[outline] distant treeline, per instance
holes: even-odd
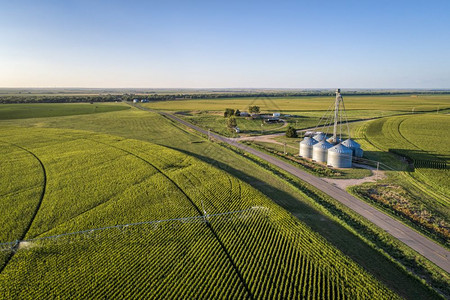
[[[36,95],[24,96],[15,96],[9,95],[7,96],[0,96],[0,103],[6,104],[9,103],[70,103],[93,102],[109,102],[122,101],[122,96],[114,95],[95,95],[89,96],[83,95],[75,96],[77,95],[57,96],[40,96]]]
[[[334,91],[301,91],[297,92],[261,92],[255,93],[247,92],[225,93],[208,93],[186,94],[179,93],[169,94],[145,94],[99,95],[59,95],[55,96],[51,95],[8,95],[0,96],[0,103],[67,103],[90,102],[104,102],[127,101],[147,99],[150,101],[163,101],[174,100],[197,99],[240,98],[276,97],[290,97],[313,96],[334,96]],[[364,96],[377,95],[381,96],[396,95],[411,95],[450,94],[450,91],[446,90],[427,91],[422,91],[369,91],[345,91],[343,95],[347,96],[351,95]]]

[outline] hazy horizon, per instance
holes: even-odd
[[[0,14],[0,34],[3,42],[0,51],[0,84],[1,88],[88,88],[192,89],[324,89],[339,87],[345,89],[450,89],[450,42],[447,38],[450,21],[447,15],[450,8],[449,1],[378,1],[374,3],[351,1],[312,3],[308,1],[289,1],[278,3],[259,1],[232,2],[189,1],[174,1],[158,2],[136,1],[132,3],[117,1],[27,1],[19,3],[3,2]]]

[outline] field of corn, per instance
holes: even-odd
[[[18,244],[1,246],[0,298],[41,298],[56,297],[79,298],[225,298],[229,297],[338,299],[359,298],[393,298],[397,296],[317,234],[249,185],[222,171],[183,153],[150,143],[86,131],[34,128],[1,127],[0,132],[1,147],[0,163],[2,171],[0,204],[3,212],[9,212],[1,219],[0,242],[23,240]],[[90,229],[127,224],[131,225],[99,230]],[[67,232],[86,231],[72,235],[60,236]],[[136,225],[132,223],[160,221]]]

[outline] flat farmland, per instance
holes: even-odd
[[[170,101],[157,101],[143,104],[144,107],[170,111],[193,111],[197,110],[216,111],[222,111],[228,108],[234,108],[243,111],[247,111],[249,105],[255,105],[260,106],[262,112],[280,112],[284,113],[295,112],[299,112],[326,111],[334,101],[334,96],[322,96],[306,97],[271,97],[239,98],[207,99],[178,100]],[[385,96],[347,96],[343,93],[346,110],[376,111],[385,112],[410,112],[414,109],[416,111],[427,111],[450,108],[450,95],[407,95]]]
[[[288,184],[285,179],[277,176],[254,163],[244,156],[236,153],[214,142],[208,142],[205,138],[194,133],[188,128],[176,124],[170,120],[158,114],[132,109],[105,113],[65,116],[45,118],[31,118],[4,120],[0,122],[3,145],[9,144],[12,148],[19,146],[36,154],[43,162],[48,175],[48,184],[51,180],[50,173],[61,177],[62,181],[55,185],[55,195],[69,195],[75,199],[78,192],[72,193],[69,189],[79,189],[86,199],[90,195],[95,195],[89,201],[95,202],[97,198],[102,199],[102,192],[88,187],[94,187],[96,182],[105,174],[105,181],[106,185],[122,180],[124,184],[118,183],[122,188],[129,182],[128,193],[107,196],[103,199],[111,198],[112,200],[86,211],[77,205],[72,208],[85,213],[71,215],[75,218],[62,222],[53,217],[41,221],[38,212],[35,217],[36,223],[31,226],[27,238],[41,238],[56,234],[62,234],[72,230],[97,228],[96,224],[108,226],[112,224],[119,224],[120,218],[127,218],[123,208],[136,207],[130,215],[129,219],[139,220],[139,202],[122,202],[121,199],[137,197],[148,198],[147,192],[157,194],[156,185],[146,185],[148,179],[144,176],[143,184],[139,186],[139,181],[134,185],[127,176],[140,179],[142,167],[136,167],[133,171],[116,172],[110,177],[106,171],[118,164],[133,167],[145,162],[138,158],[133,158],[127,151],[154,163],[157,167],[162,156],[158,153],[180,153],[184,155],[174,157],[175,161],[168,163],[168,170],[179,173],[185,181],[187,174],[182,171],[187,170],[183,161],[201,161],[199,167],[208,171],[197,180],[191,178],[189,184],[186,188],[186,194],[193,198],[190,193],[199,193],[201,185],[211,182],[221,174],[208,172],[209,167],[228,175],[222,178],[246,182],[263,193],[253,196],[255,200],[264,198],[283,211],[288,210],[292,213],[287,215],[294,221],[304,225],[329,245],[338,251],[340,256],[347,257],[380,282],[399,295],[409,298],[419,295],[423,299],[433,298],[437,295],[415,277],[412,277],[395,263],[383,255],[371,245],[366,242],[342,225],[339,220],[324,212],[323,208],[317,208],[310,192],[306,189],[301,190]],[[157,261],[165,261],[165,257],[158,256],[157,252],[150,254],[150,250],[154,248],[159,240],[166,245],[172,244],[174,238],[169,231],[164,231],[172,226],[170,221],[160,234],[154,234],[154,224],[148,224],[139,228],[131,226],[104,231],[94,231],[90,234],[86,234],[65,237],[57,240],[35,240],[29,244],[23,243],[19,244],[20,249],[9,262],[7,266],[1,274],[5,274],[8,268],[8,275],[0,285],[6,286],[6,292],[17,297],[49,295],[53,292],[70,292],[75,297],[81,295],[76,292],[82,290],[93,293],[99,297],[103,295],[111,295],[109,291],[114,290],[114,295],[122,295],[133,292],[123,288],[119,291],[105,283],[112,279],[107,274],[97,271],[95,276],[85,270],[111,270],[111,274],[118,275],[123,286],[136,286],[134,281],[138,274],[131,271],[147,266],[155,270],[161,267],[170,269],[174,266],[172,260],[161,265],[152,265],[148,259],[141,257],[148,254]],[[185,265],[189,262],[197,262],[206,265],[217,266],[215,262],[209,260],[209,256],[202,260],[200,256],[186,256],[193,259],[187,261],[178,255],[186,252],[175,250],[181,248],[174,248],[173,255],[174,260],[180,261],[185,270],[193,270]],[[73,286],[65,284],[58,284],[56,288],[51,282],[61,282],[62,278],[54,278],[42,282],[41,274],[51,274],[65,271],[67,266],[72,272],[66,276],[68,282],[75,282],[80,281],[80,286]],[[35,187],[38,198],[42,184],[42,169],[25,150],[23,154],[33,166],[28,169],[36,171]],[[171,276],[179,275],[193,290],[201,280],[196,283],[178,267]],[[237,280],[241,283],[235,283],[236,290],[233,295],[244,295],[246,289],[239,277],[237,272],[234,277],[227,275],[230,280]],[[87,183],[85,187],[74,186],[77,182],[82,183],[84,179],[78,176],[73,181],[70,177],[72,166],[83,173]],[[233,261],[239,270],[247,270],[250,261],[246,258],[237,263],[238,259]],[[209,281],[203,281],[202,287],[205,293],[204,299],[216,294],[209,288]],[[426,265],[425,261],[416,258],[413,253],[407,253],[408,261]],[[195,295],[187,288],[177,291],[173,296]],[[79,169],[84,163],[88,165],[93,161],[92,174],[103,174],[98,176],[91,175],[89,169],[83,170]],[[202,230],[197,237],[191,235],[187,238],[193,243],[199,239],[206,239]],[[445,279],[446,274],[441,274],[436,270],[433,276],[438,283]],[[226,286],[232,284],[217,279],[220,275],[211,275],[208,270],[205,274]],[[261,290],[253,295],[260,293],[266,295],[272,293],[262,286],[255,285]],[[372,230],[370,234],[378,239],[386,237],[382,234]],[[23,273],[33,279],[33,284],[28,287]],[[104,214],[102,218],[93,217],[96,212],[104,211],[112,214]],[[56,164],[62,173],[52,173],[52,164]],[[249,212],[244,212],[237,215],[239,220],[247,218]],[[167,152],[161,150],[167,147],[154,146],[154,143],[176,149]],[[168,292],[164,287],[166,283],[170,287],[170,281],[167,281],[157,289],[163,292]],[[288,285],[283,292],[273,291],[273,293],[292,293],[292,289]],[[111,262],[121,260],[130,266],[115,265]],[[46,137],[56,142],[45,148]],[[236,243],[242,238],[230,234],[231,239]],[[141,294],[151,296],[156,294],[147,289]],[[273,263],[275,259],[272,253],[268,258],[267,263]],[[134,188],[143,188],[144,194],[134,192]],[[148,214],[145,219],[152,216],[150,210],[142,210],[144,214]],[[66,211],[70,211],[70,207],[62,206],[55,203],[56,207],[61,207]],[[165,270],[159,273],[163,278],[169,278]],[[85,150],[88,155],[88,159],[83,160],[81,156]],[[86,275],[86,280],[77,277],[80,272]],[[48,210],[44,197],[41,208]],[[205,210],[210,213],[209,206],[204,199]],[[47,226],[55,219],[58,226]],[[177,224],[173,223],[173,228],[182,233]],[[33,231],[37,228],[46,228],[44,232]],[[198,244],[197,248],[210,249],[202,244]],[[227,250],[229,243],[224,242],[225,238],[221,241]],[[121,211],[116,216],[111,207]],[[298,294],[294,292],[293,297],[301,298],[302,293]],[[217,184],[215,183],[209,188],[214,192]],[[63,213],[60,218],[67,218],[70,214]],[[117,252],[111,252],[111,245],[117,248]],[[48,164],[46,157],[46,151],[49,158],[54,155]],[[229,183],[220,181],[220,185],[229,186]],[[99,238],[92,244],[91,236]],[[40,256],[44,254],[46,263],[39,263],[44,256]],[[126,273],[134,277],[119,277]],[[147,173],[153,178],[161,175]],[[173,251],[168,248],[157,248],[165,251]],[[202,171],[193,171],[198,177]],[[65,181],[73,183],[73,187],[67,185]],[[110,155],[115,158],[111,160],[105,159]],[[183,190],[183,185],[173,178]],[[261,244],[269,249],[274,249],[266,244]],[[99,254],[94,258],[93,249]],[[41,294],[37,294],[38,290],[46,291]],[[251,247],[247,245],[248,250],[255,246],[254,242]],[[142,273],[144,277],[148,278],[148,273]],[[23,138],[23,142],[29,139],[27,143],[19,143]],[[37,153],[41,146],[44,151]],[[53,147],[62,150],[56,151],[52,150]],[[50,196],[50,190],[46,190],[46,194]],[[255,264],[265,266],[265,262]],[[58,131],[49,132],[46,128]],[[217,232],[218,236],[222,238],[222,233]],[[27,168],[26,164],[15,164],[18,166],[23,165]],[[136,252],[125,253],[132,249]],[[15,236],[11,236],[11,241],[15,240]],[[27,135],[18,134],[26,131]],[[32,202],[34,209],[37,202]],[[220,189],[221,194],[228,195]],[[201,208],[201,197],[200,202],[196,201]],[[214,200],[213,205],[220,203]],[[15,153],[19,153],[21,149],[17,149]],[[296,228],[292,223],[289,227]],[[104,164],[104,169],[98,170]],[[222,216],[215,219],[220,221]],[[128,233],[130,238],[127,237],[124,233]],[[296,185],[303,184],[296,181]],[[267,238],[268,242],[274,238]],[[255,227],[249,224],[248,228]],[[35,274],[29,271],[36,270]],[[110,252],[111,256],[104,254]],[[199,278],[198,271],[195,276]],[[57,147],[60,142],[62,147]],[[19,180],[16,185],[21,185]],[[22,215],[20,210],[17,215]],[[197,210],[196,215],[201,215]],[[237,225],[232,227],[237,230]],[[247,278],[240,272],[244,279]],[[360,294],[359,288],[355,289]],[[9,220],[15,220],[12,216]],[[62,256],[65,252],[68,256]],[[66,261],[66,265],[60,263]],[[276,263],[272,266],[280,266]],[[157,283],[152,287],[158,287]],[[248,287],[252,291],[249,282]],[[33,251],[23,251],[32,249]],[[32,130],[35,134],[31,135]]]
[[[169,101],[155,101],[141,105],[146,108],[180,113],[180,116],[202,127],[227,136],[237,136],[226,128],[223,112],[226,108],[238,109],[242,111],[248,111],[249,106],[259,106],[262,113],[269,113],[278,112],[291,117],[283,117],[290,125],[298,129],[310,128],[326,122],[321,118],[331,111],[334,105],[334,96],[326,97],[322,96],[310,97],[304,97],[266,97],[210,99],[177,100]],[[450,107],[450,95],[406,95],[384,96],[344,96],[346,114],[349,121],[384,117],[393,115],[415,113],[423,111],[439,111],[444,114]],[[242,117],[237,119],[238,128],[244,128],[243,134],[254,134],[282,132],[287,129],[269,125],[261,128],[261,120],[246,120]]]
[[[159,298],[199,296],[203,298],[218,297],[277,297],[341,299],[345,297],[386,298],[398,298],[395,294],[321,237],[248,184],[193,157],[171,149],[145,142],[83,131],[40,128],[8,128],[1,129],[0,133],[3,143],[17,149],[16,164],[8,164],[8,156],[1,155],[2,166],[11,174],[21,168],[25,181],[30,178],[30,185],[8,183],[10,179],[2,176],[2,190],[6,192],[0,199],[6,210],[16,216],[8,219],[6,225],[17,225],[17,213],[23,212],[23,204],[36,209],[19,217],[29,223],[13,236],[8,231],[8,226],[2,228],[2,237],[12,239],[26,239],[12,251],[3,243],[1,253],[0,294],[2,298],[18,298],[60,296],[128,297],[129,293],[143,297]],[[44,191],[35,203],[27,203],[31,197],[21,192],[35,187]]]
[[[129,107],[120,104],[104,103],[97,103],[93,104],[83,103],[66,103],[62,104],[40,103],[38,104],[0,104],[0,120],[31,118],[39,118],[61,116],[99,113],[124,110],[129,109]]]

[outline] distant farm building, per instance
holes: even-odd
[[[138,103],[140,101],[137,99],[133,99],[133,103]]]
[[[273,115],[271,116],[276,117],[280,117],[281,116],[280,113],[273,113]]]
[[[268,124],[275,123],[281,122],[279,121],[281,120],[277,117],[271,117],[267,118],[263,121]]]

